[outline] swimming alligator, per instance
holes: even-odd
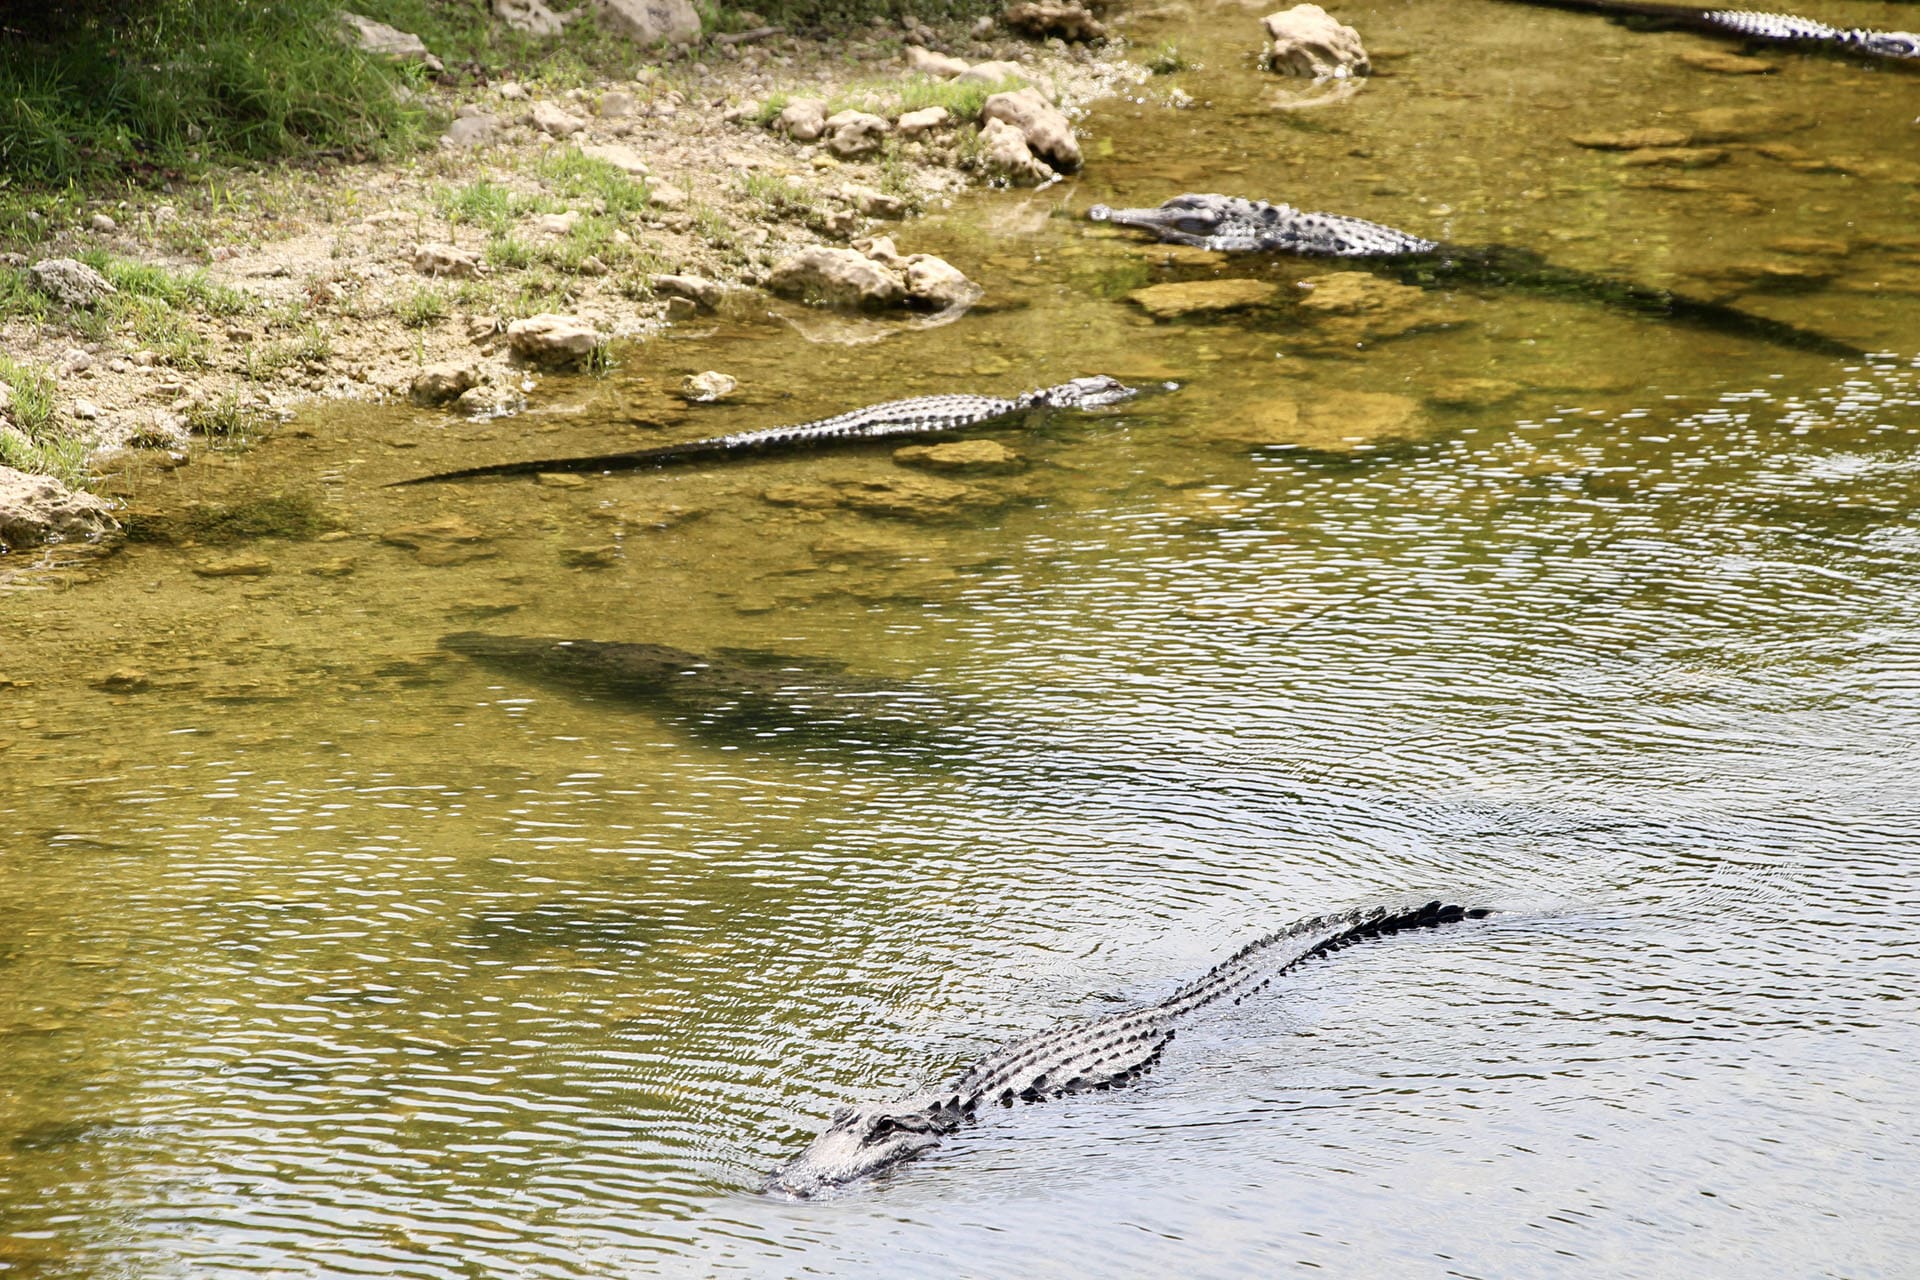
[[[1157,1003],[1080,1024],[1071,1024],[1004,1045],[966,1069],[945,1088],[900,1100],[842,1108],[809,1146],[768,1180],[765,1190],[799,1199],[872,1175],[920,1156],[973,1120],[982,1105],[1043,1101],[1068,1094],[1126,1086],[1152,1067],[1176,1033],[1176,1022],[1204,1006],[1230,997],[1236,1004],[1298,966],[1359,942],[1409,929],[1431,927],[1491,915],[1490,909],[1445,905],[1437,900],[1412,908],[1381,907],[1309,918],[1262,937]]]
[[[593,697],[652,705],[695,735],[728,741],[781,742],[932,743],[950,738],[955,709],[948,700],[905,682],[888,683],[847,674],[828,661],[737,649],[705,656],[664,645],[464,632],[442,636],[440,646],[513,675],[528,677]]]
[[[1089,218],[1150,232],[1163,241],[1225,252],[1270,252],[1345,259],[1427,289],[1469,284],[1495,284],[1551,294],[1584,297],[1639,314],[1669,318],[1795,348],[1856,359],[1865,357],[1864,351],[1819,333],[1721,304],[1658,288],[1553,265],[1533,251],[1500,245],[1456,245],[1422,237],[1364,219],[1215,194],[1181,194],[1154,208],[1114,208],[1098,203],[1089,210]]]
[[[1523,3],[1601,14],[1659,29],[1678,28],[1755,43],[1784,44],[1852,56],[1920,62],[1920,34],[1859,28],[1839,28],[1792,14],[1738,10],[1708,9],[1638,0],[1519,0]]]
[[[1004,420],[1033,410],[1090,409],[1118,403],[1138,395],[1139,391],[1105,375],[1093,375],[1006,398],[966,394],[933,395],[885,402],[807,423],[705,438],[632,452],[491,464],[393,482],[389,487],[476,478],[563,472],[606,472],[729,459],[811,448],[829,444],[945,432]]]

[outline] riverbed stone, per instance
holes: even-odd
[[[1204,430],[1205,437],[1222,442],[1263,447],[1287,447],[1337,453],[1355,452],[1387,441],[1416,438],[1424,433],[1426,424],[1417,401],[1392,393],[1334,389],[1321,392],[1308,403],[1277,397],[1237,408],[1230,414],[1216,415]]]
[[[1106,28],[1085,5],[1073,0],[1024,0],[1007,8],[1002,16],[1002,23],[1011,30],[1034,39],[1057,37],[1068,42],[1088,42],[1106,38]]]
[[[556,13],[542,0],[489,0],[493,14],[513,29],[542,38],[550,38],[562,34],[566,24],[573,16],[572,11],[564,15]],[[499,89],[503,97],[524,96],[524,90],[517,84],[510,82]],[[510,89],[521,92],[510,93]]]
[[[998,441],[973,439],[904,446],[893,451],[892,458],[899,465],[937,472],[969,474],[1011,474],[1024,470],[1027,464],[1024,456]]]
[[[820,138],[826,129],[826,102],[815,98],[797,98],[789,101],[774,120],[773,127],[798,142],[812,142]]]
[[[1126,297],[1156,319],[1165,320],[1272,305],[1280,295],[1280,287],[1270,282],[1248,279],[1225,279],[1167,283],[1145,287],[1129,292]]]
[[[687,274],[657,274],[649,277],[649,284],[657,294],[688,300],[705,310],[715,310],[721,305],[726,293],[726,286],[714,280]]]
[[[1024,69],[1017,63],[1001,60],[994,60],[973,64],[956,78],[956,83],[996,86],[1008,81],[1026,83],[1028,78]]]
[[[897,304],[906,298],[906,284],[899,273],[855,250],[816,246],[804,250],[774,266],[765,286],[779,295],[799,297],[836,306],[881,307]]]
[[[1441,380],[1429,386],[1426,398],[1429,403],[1443,408],[1459,410],[1482,410],[1505,403],[1517,397],[1523,389],[1521,384],[1505,379],[1483,376],[1463,376]]]
[[[954,79],[969,70],[969,65],[965,60],[942,53],[933,51],[918,45],[908,45],[904,51],[909,71],[941,79]]]
[[[1572,135],[1568,139],[1573,145],[1588,149],[1630,151],[1643,149],[1676,148],[1688,145],[1694,135],[1687,130],[1657,126],[1631,130],[1608,132],[1594,132]]]
[[[679,389],[681,397],[693,403],[714,403],[731,394],[740,385],[735,377],[718,371],[711,370],[685,376]]]
[[[1765,138],[1812,128],[1814,120],[1803,113],[1787,108],[1763,104],[1757,105],[1712,107],[1695,110],[1687,114],[1692,123],[1692,141],[1696,144],[1716,144]]]
[[[258,577],[272,574],[273,563],[264,555],[245,553],[217,556],[202,560],[194,564],[192,570],[198,576],[212,578],[239,577]]]
[[[527,118],[535,128],[555,138],[569,137],[585,129],[588,122],[583,118],[570,112],[550,101],[541,101],[534,104]]]
[[[378,535],[383,543],[409,550],[420,563],[438,566],[453,565],[491,556],[496,553],[487,545],[491,540],[485,532],[460,516],[448,515],[431,521],[395,526]]]
[[[1677,60],[1686,66],[1713,74],[1734,75],[1753,75],[1772,74],[1778,70],[1776,64],[1760,59],[1744,56],[1717,49],[1689,49],[1678,52]]]
[[[106,501],[92,494],[72,489],[53,477],[29,473],[0,465],[0,548],[22,548],[50,542],[98,539],[118,527]]]
[[[1730,153],[1721,147],[1672,147],[1668,148],[1646,148],[1633,150],[1622,156],[1618,162],[1622,167],[1650,167],[1684,169],[1698,169],[1716,166],[1730,159]]]
[[[1419,330],[1441,328],[1457,322],[1457,316],[1447,304],[1425,290],[1388,280],[1366,272],[1336,272],[1301,280],[1298,304],[1303,318],[1312,322],[1314,339],[1321,344],[1348,347],[1402,336]]]
[[[999,493],[930,475],[896,473],[864,479],[841,481],[833,485],[842,506],[867,514],[910,521],[939,522],[1005,505],[1006,498]]]
[[[1342,24],[1317,4],[1305,3],[1264,16],[1262,23],[1269,43],[1268,56],[1270,68],[1278,74],[1319,79],[1369,75],[1372,66],[1356,29]]]
[[[490,145],[494,139],[497,123],[495,117],[485,114],[458,117],[452,121],[442,138],[442,144],[450,148],[465,148]]]
[[[85,307],[118,292],[117,288],[91,266],[71,258],[49,258],[35,263],[27,269],[33,287],[55,300],[70,307]]]
[[[1056,176],[1051,167],[1034,155],[1023,132],[1019,128],[1004,121],[995,119],[986,121],[980,130],[980,141],[987,168],[1006,175],[1012,182],[1036,185],[1050,181]]]
[[[824,146],[835,155],[845,159],[868,155],[878,150],[892,127],[885,118],[866,112],[850,109],[836,113],[824,121],[825,133]]]
[[[1067,117],[1030,86],[1016,91],[995,94],[987,98],[982,108],[982,119],[1004,121],[1020,130],[1033,154],[1057,170],[1070,171],[1080,168],[1082,160],[1081,150]]]
[[[631,176],[644,177],[649,174],[649,167],[636,149],[624,142],[583,143],[578,147],[583,155],[610,164]]]

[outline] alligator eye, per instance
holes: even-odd
[[[901,1126],[897,1120],[891,1117],[882,1117],[874,1120],[869,1129],[869,1137],[874,1138],[884,1137],[900,1130]]]

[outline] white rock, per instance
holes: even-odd
[[[767,288],[775,293],[838,305],[877,307],[897,304],[905,298],[905,283],[899,273],[855,250],[814,246],[776,265],[768,277]]]
[[[870,217],[889,219],[898,219],[905,214],[905,202],[897,197],[863,185],[848,183],[839,188],[839,194],[863,214]]]
[[[829,151],[842,158],[851,158],[868,154],[878,150],[891,127],[883,117],[855,110],[844,110],[825,120],[826,139],[824,144]]]
[[[480,114],[459,117],[452,121],[442,140],[443,145],[453,148],[484,146],[493,140],[496,122],[492,115]]]
[[[558,237],[568,235],[579,222],[582,216],[577,210],[568,210],[561,212],[534,216],[530,221],[531,228],[538,233]]]
[[[978,299],[983,291],[949,263],[933,255],[916,254],[906,259],[906,287],[910,301],[943,309],[958,305],[969,305]]]
[[[649,188],[648,196],[650,204],[666,211],[676,211],[684,209],[688,203],[688,196],[684,189],[663,184]]]
[[[702,29],[699,15],[690,0],[596,0],[601,14],[615,30],[621,31],[637,44],[687,44],[698,38]]]
[[[982,146],[988,166],[1004,173],[1016,182],[1045,183],[1055,176],[1052,169],[1032,154],[1023,131],[999,118],[984,122],[980,132]]]
[[[826,114],[824,100],[811,98],[798,98],[788,102],[774,122],[773,127],[796,141],[809,142],[817,140],[826,129]]]
[[[516,355],[532,362],[557,365],[580,365],[588,362],[604,340],[593,327],[576,317],[547,313],[513,321],[507,328],[508,341]]]
[[[31,474],[0,465],[0,548],[32,546],[47,541],[97,538],[115,527],[108,504],[94,495],[72,490],[50,476]]]
[[[683,398],[696,403],[713,403],[732,393],[738,386],[738,380],[730,375],[712,370],[690,375],[683,379],[680,393]]]
[[[557,14],[541,0],[492,0],[492,12],[513,29],[544,38],[560,35],[573,14]],[[505,93],[506,86],[502,86],[502,97],[522,96]]]
[[[952,117],[946,108],[939,106],[932,106],[901,114],[895,123],[896,130],[902,137],[913,137],[939,128],[947,124]]]
[[[416,248],[412,261],[415,270],[427,275],[472,278],[481,274],[480,264],[472,254],[456,246],[448,244],[424,244]]]
[[[72,258],[52,258],[35,263],[28,269],[32,284],[41,292],[68,306],[88,306],[100,299],[117,293],[117,289],[92,267]]]
[[[1024,69],[1016,63],[1005,61],[989,61],[972,65],[957,77],[957,83],[997,85],[1008,80],[1017,80],[1024,83],[1027,79]]]
[[[535,104],[528,116],[534,127],[555,138],[568,137],[586,128],[586,121],[551,102],[543,101]]]
[[[702,277],[680,274],[658,274],[650,277],[649,282],[656,293],[690,300],[708,310],[717,309],[724,297],[727,288],[718,282]]]
[[[1289,10],[1276,12],[1261,19],[1270,43],[1269,57],[1272,69],[1281,74],[1323,78],[1370,74],[1370,62],[1355,28],[1341,24],[1318,5],[1304,2]]]
[[[1049,103],[1032,87],[990,96],[982,107],[983,120],[1001,120],[1020,129],[1031,151],[1057,170],[1073,170],[1079,167],[1082,159],[1081,150],[1065,115]]]
[[[609,90],[601,96],[598,104],[599,116],[609,119],[627,117],[635,114],[638,104],[634,94],[621,90]]]
[[[441,61],[431,53],[419,37],[358,14],[340,10],[339,17],[358,46],[369,53],[406,61],[419,61],[435,72],[445,70]]]
[[[89,400],[83,399],[75,399],[71,406],[71,416],[77,420],[86,421],[91,421],[99,419],[103,412],[100,407]]]
[[[908,45],[905,51],[909,70],[942,79],[951,79],[961,75],[969,69],[969,64],[961,59],[929,50],[918,45]]]
[[[111,234],[117,231],[117,224],[113,218],[103,212],[93,214],[89,221],[90,229],[103,234]]]

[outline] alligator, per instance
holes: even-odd
[[[904,682],[887,683],[850,675],[828,661],[734,649],[703,655],[660,644],[490,634],[470,631],[442,636],[439,646],[516,676],[524,676],[596,698],[650,704],[696,735],[729,741],[782,742],[846,741],[895,744],[934,743],[950,738],[954,709],[948,700]]]
[[[764,1190],[791,1198],[806,1198],[881,1172],[918,1157],[973,1120],[983,1105],[1043,1101],[1074,1093],[1126,1086],[1151,1068],[1175,1035],[1177,1022],[1198,1009],[1228,997],[1236,1004],[1300,965],[1362,941],[1413,928],[1430,927],[1492,915],[1490,908],[1469,908],[1436,900],[1414,907],[1377,907],[1308,918],[1261,937],[1159,1002],[1087,1022],[1070,1024],[1004,1045],[974,1063],[943,1088],[898,1100],[842,1108],[804,1151],[768,1178]]]
[[[1005,420],[1035,410],[1090,409],[1118,403],[1138,395],[1139,391],[1105,375],[1093,375],[1006,398],[968,394],[943,394],[890,401],[801,424],[718,436],[623,453],[521,461],[479,466],[392,482],[389,487],[478,478],[566,472],[608,472],[748,457],[841,443],[946,432]]]
[[[1839,28],[1792,14],[1738,10],[1708,9],[1639,0],[1519,0],[1523,3],[1601,14],[1655,29],[1684,29],[1758,44],[1784,44],[1848,56],[1920,62],[1920,33],[1854,28]]]
[[[1469,284],[1494,284],[1543,293],[1587,298],[1628,311],[1690,323],[1798,349],[1855,359],[1865,358],[1866,352],[1826,335],[1718,303],[1667,290],[1553,265],[1533,251],[1502,245],[1458,245],[1429,239],[1364,219],[1215,194],[1181,194],[1154,208],[1114,208],[1098,203],[1089,210],[1090,219],[1150,232],[1163,241],[1225,252],[1265,252],[1344,259],[1427,289]]]

